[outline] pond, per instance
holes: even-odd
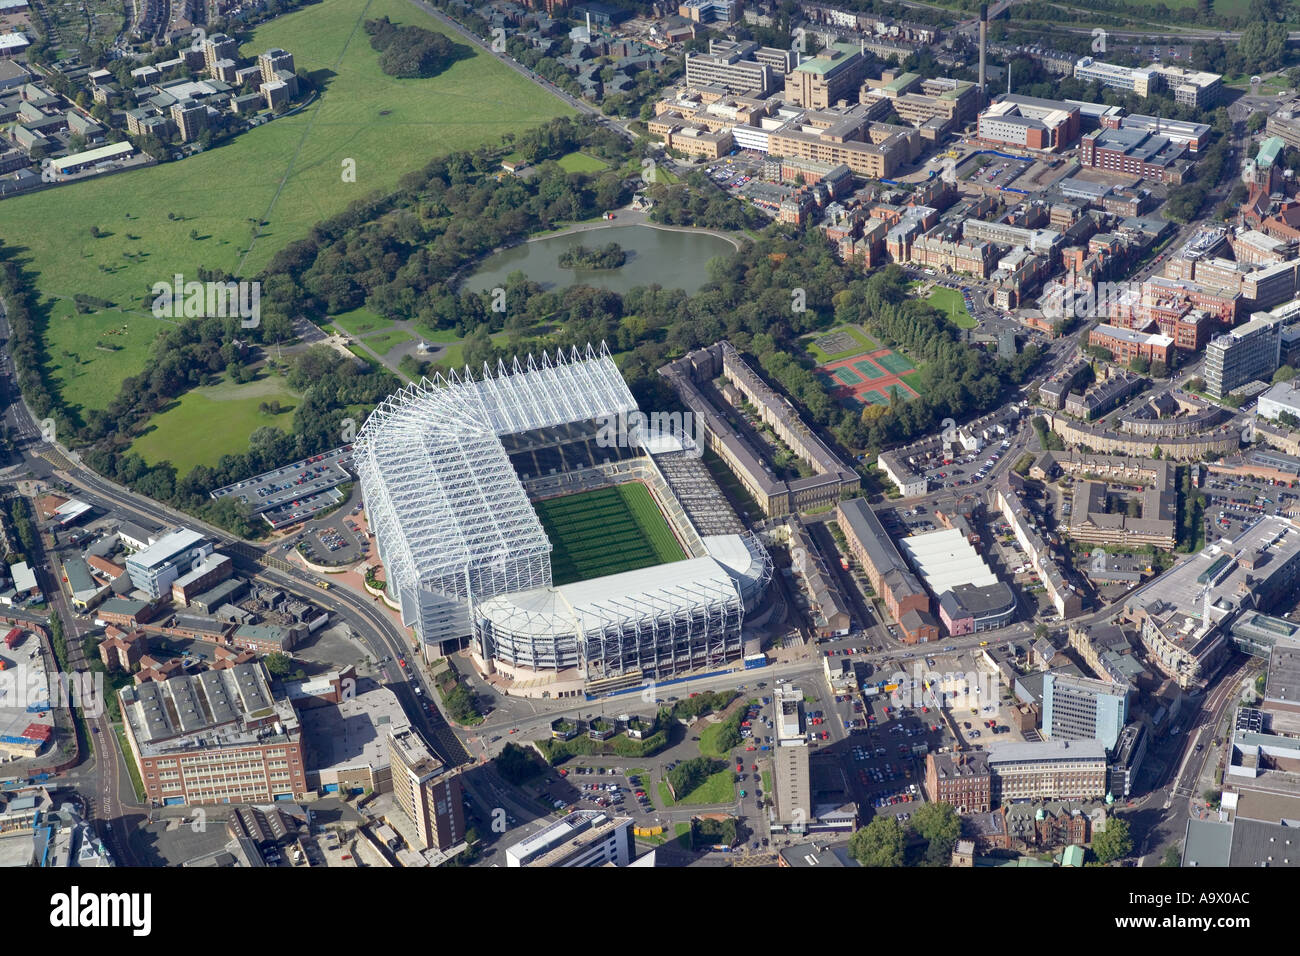
[[[594,229],[528,242],[492,255],[461,285],[464,290],[483,291],[504,285],[511,272],[520,271],[549,290],[582,284],[623,294],[635,287],[656,284],[668,289],[680,288],[693,295],[708,279],[708,261],[713,258],[732,254],[736,250],[731,242],[714,235],[698,232],[678,232],[637,225],[626,225]],[[558,261],[565,250],[578,245],[598,249],[612,242],[617,243],[628,254],[624,265],[616,269],[587,270],[562,268]]]

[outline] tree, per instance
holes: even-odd
[[[1105,830],[1094,837],[1092,847],[1094,853],[1099,861],[1104,864],[1123,858],[1132,852],[1133,845],[1128,822],[1113,817],[1107,822]]]
[[[1284,364],[1277,369],[1273,376],[1272,380],[1274,384],[1291,381],[1296,377],[1296,369],[1289,365]]]
[[[277,652],[267,655],[264,660],[264,663],[269,674],[275,677],[283,677],[289,674],[292,662],[292,658],[282,653]]]
[[[903,859],[904,833],[896,818],[892,816],[878,816],[867,826],[856,831],[850,839],[849,849],[854,858],[864,866],[879,867],[896,867],[902,865]]]
[[[950,861],[953,847],[960,835],[961,827],[960,818],[951,804],[944,802],[922,804],[913,815],[911,822],[911,828],[928,842],[926,861],[932,865],[947,865]]]
[[[1177,846],[1171,846],[1166,849],[1161,865],[1163,867],[1171,867],[1176,868],[1181,865],[1181,855]]]

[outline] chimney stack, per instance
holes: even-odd
[[[986,77],[986,59],[988,12],[987,3],[980,5],[979,18],[979,85],[982,97],[985,93]]]

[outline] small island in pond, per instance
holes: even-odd
[[[592,249],[580,244],[564,251],[559,258],[559,264],[562,268],[594,270],[605,269],[616,269],[625,264],[627,257],[625,250],[616,242],[612,242],[599,249]]]

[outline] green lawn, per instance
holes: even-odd
[[[607,163],[583,153],[575,151],[561,157],[556,161],[566,172],[575,173],[587,173],[598,172],[608,167]]]
[[[977,323],[966,308],[963,295],[960,291],[940,286],[935,286],[927,299],[928,303],[942,312],[961,329],[972,329],[976,327]]]
[[[876,350],[881,347],[874,339],[857,326],[849,325],[839,327],[807,337],[805,343],[806,350],[821,364]],[[833,352],[827,352],[817,344],[819,339],[836,333],[848,336],[854,342],[853,346]]]
[[[152,419],[148,430],[134,441],[131,448],[152,465],[164,460],[170,460],[181,476],[198,464],[215,466],[222,455],[238,453],[247,449],[249,436],[259,427],[274,425],[287,432],[291,429],[292,413],[298,399],[279,376],[269,376],[241,385],[225,382],[216,386],[194,389]],[[259,411],[260,404],[278,399],[284,410],[277,416]]]
[[[690,850],[690,823],[673,823],[672,836],[666,835],[669,831],[665,828],[665,834],[648,837],[637,837],[636,839],[642,842],[656,846],[662,845],[673,840],[677,841],[683,850]]]
[[[433,155],[499,141],[502,135],[571,111],[558,100],[483,52],[476,52],[431,80],[399,80],[383,75],[360,21],[385,15],[399,22],[440,30],[437,22],[404,0],[326,0],[261,26],[242,52],[247,56],[275,46],[293,51],[297,66],[312,71],[325,87],[322,95],[299,115],[281,118],[243,134],[227,144],[185,160],[16,197],[0,203],[0,231],[38,275],[38,291],[48,300],[85,292],[111,301],[126,312],[147,313],[152,283],[169,280],[175,272],[193,276],[200,265],[254,276],[282,246],[305,235],[312,225],[373,191],[392,189],[402,174],[425,164]],[[102,354],[81,369],[99,383],[93,393],[70,388],[66,397],[73,411],[106,407],[122,378],[142,368],[140,357]],[[85,336],[74,323],[60,323],[52,314],[46,341],[53,366]],[[356,160],[356,182],[342,182],[343,160]],[[128,321],[133,331],[147,336],[151,318]],[[108,234],[98,240],[89,236],[92,225]]]
[[[682,797],[678,802],[687,805],[706,805],[732,803],[736,795],[734,771],[728,768],[709,776],[699,787]]]
[[[1288,90],[1290,86],[1284,73],[1264,78],[1258,89],[1259,95],[1276,95],[1278,92]],[[1223,86],[1248,92],[1252,91],[1250,81],[1252,74],[1243,74],[1239,76],[1224,76]]]
[[[686,559],[685,554],[647,489],[637,481],[618,486],[538,501],[534,505],[553,550],[551,560],[554,584],[559,585]]]
[[[438,331],[433,333],[421,333],[426,343],[445,345],[447,349],[430,358],[434,363],[461,372],[465,364],[463,346],[461,341],[452,331]],[[494,344],[500,345],[507,340],[506,332],[493,333],[490,337]],[[476,374],[481,372],[481,367],[474,370]]]
[[[393,329],[377,334],[366,337],[361,340],[365,345],[380,355],[385,355],[395,347],[405,342],[412,341],[414,337],[401,330]]]
[[[700,733],[700,751],[703,756],[716,757],[720,758],[726,756],[727,752],[719,748],[718,739],[726,723],[725,719],[716,723],[712,723]]]
[[[363,308],[359,308],[332,318],[333,323],[346,333],[358,337],[371,332],[391,329],[394,323]]]
[[[50,309],[46,337],[48,357],[47,368],[51,384],[65,404],[73,408],[93,408],[105,406],[118,391],[123,380],[144,371],[149,362],[150,344],[167,323],[147,313],[127,313],[116,309],[87,315],[76,315],[72,300],[56,301]]]

